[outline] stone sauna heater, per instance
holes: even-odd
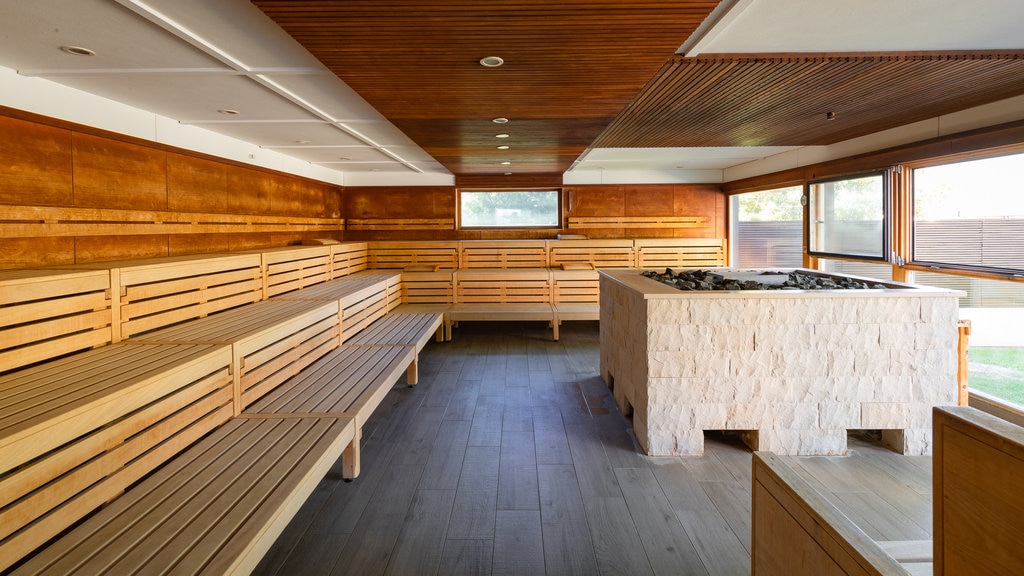
[[[648,455],[703,454],[704,430],[738,431],[751,448],[789,455],[833,455],[847,452],[847,430],[881,430],[883,441],[899,452],[916,455],[931,453],[931,407],[956,404],[958,292],[907,284],[852,278],[868,284],[868,290],[815,289],[683,291],[642,275],[639,269],[608,269],[600,271],[600,371],[622,412],[632,416],[635,436]],[[713,272],[738,281],[782,282],[789,276],[772,271],[718,268]],[[846,278],[809,270],[795,270],[801,274],[841,282]]]

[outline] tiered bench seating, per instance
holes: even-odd
[[[110,345],[0,376],[0,571],[110,500],[185,447],[226,422],[234,414],[230,346],[210,344],[173,344],[148,346]]]
[[[112,333],[110,276],[106,271],[74,270],[0,270],[0,372],[11,370],[60,355],[106,344],[111,341]]]
[[[367,391],[380,398],[404,375],[415,384],[417,353],[441,328],[441,314],[389,319],[388,311],[400,301],[400,274],[367,270],[205,316],[193,295],[165,300],[185,303],[187,321],[154,328],[116,343],[111,331],[110,280],[122,298],[113,308],[127,309],[144,292],[165,294],[172,285],[184,293],[206,290],[212,277],[223,275],[224,255],[214,255],[209,266],[202,256],[130,263],[99,270],[24,271],[0,276],[0,287],[16,320],[30,319],[10,333],[13,339],[32,332],[32,318],[44,327],[51,317],[39,312],[52,302],[67,314],[82,302],[97,309],[86,325],[100,327],[85,346],[52,337],[48,354],[16,347],[12,367],[40,362],[0,376],[0,572],[30,555],[13,573],[91,573],[109,565],[114,572],[243,573],[251,569],[330,466],[344,452],[350,477],[358,474],[358,427],[373,410],[369,405],[351,416],[332,414],[287,415],[243,414],[243,409],[285,381],[305,373],[311,363],[339,347],[345,338],[361,336],[360,342],[346,347],[364,357],[364,369],[385,369],[388,377],[369,379]],[[335,255],[343,245],[273,251],[277,264],[310,270],[309,260],[321,261],[324,249]],[[258,255],[256,293],[265,296],[262,278],[268,259]],[[312,276],[302,273],[290,280],[304,282]],[[37,552],[32,551],[60,534],[58,539]]]
[[[318,416],[314,418],[234,418],[192,447],[45,550],[17,569],[13,574],[246,574],[252,571],[298,509],[354,437],[354,423],[351,418]]]
[[[752,573],[760,576],[783,575],[812,575],[836,573],[878,575],[1024,574],[1024,551],[1019,544],[1019,536],[1024,530],[1024,496],[1018,488],[1024,469],[1024,428],[967,406],[952,406],[933,409],[933,541],[875,542],[775,454],[755,451],[753,462]]]

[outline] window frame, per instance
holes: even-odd
[[[532,188],[528,187],[498,188],[469,187],[457,189],[456,202],[457,229],[472,230],[513,230],[518,229],[541,230],[556,230],[561,229],[564,216],[564,193],[562,187],[542,187]],[[463,193],[528,193],[530,192],[555,192],[557,200],[556,221],[553,225],[521,225],[499,226],[468,226],[463,224]]]
[[[809,180],[804,184],[804,208],[805,232],[804,241],[806,254],[813,258],[848,260],[859,260],[890,263],[892,259],[893,236],[892,231],[893,215],[892,194],[892,168],[886,168],[848,174],[831,176]],[[868,177],[880,177],[882,182],[882,196],[881,200],[883,209],[882,228],[882,240],[881,255],[877,256],[864,254],[822,251],[813,249],[812,238],[816,232],[817,223],[812,216],[812,187],[819,184],[849,180],[854,180]]]
[[[909,210],[906,220],[908,243],[906,251],[907,268],[911,270],[934,272],[958,273],[969,276],[998,279],[1011,279],[1018,280],[1024,277],[1024,270],[998,267],[916,259],[917,246],[915,209],[916,205],[914,177],[915,170],[967,162],[985,160],[1006,156],[1024,154],[1024,146],[996,148],[968,153],[929,158],[925,160],[904,163],[903,167],[907,169],[908,175],[906,181]]]

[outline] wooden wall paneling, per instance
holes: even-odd
[[[176,234],[169,236],[168,245],[168,256],[177,256],[193,254],[231,252],[230,234]]]
[[[54,206],[73,206],[71,135],[70,131],[18,119],[0,116],[0,172],[0,202],[14,204],[34,204]]]
[[[681,229],[676,231],[676,237],[724,238],[726,234],[725,224],[726,220],[725,210],[726,206],[725,197],[718,185],[675,185],[673,189],[674,203],[673,210],[675,215],[701,215],[709,217],[709,225],[703,228]]]
[[[58,265],[66,265],[75,263],[75,240],[71,237],[50,237],[48,238],[0,238],[0,269],[14,269]]]
[[[228,166],[209,160],[179,154],[167,153],[167,208],[172,211],[189,212],[224,213],[228,211]]]
[[[164,257],[169,255],[169,235],[134,235],[132,236],[80,236],[75,238],[75,257],[76,263],[82,263]]]
[[[145,210],[167,210],[167,186],[166,155],[164,151],[140,145],[75,132],[72,137],[75,207],[113,208]]]
[[[673,185],[640,185],[624,187],[624,197],[625,201],[623,215],[628,216],[659,216],[674,215]]]
[[[255,214],[271,214],[271,185],[266,173],[247,168],[232,167],[228,169],[227,180],[228,199],[227,210],[230,213]]]

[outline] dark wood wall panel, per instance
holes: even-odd
[[[341,190],[339,186],[254,167],[12,109],[0,107],[0,211],[0,269],[4,269],[271,247],[298,243],[310,238],[343,238],[341,223]],[[124,222],[123,235],[111,232],[110,222]],[[159,230],[167,221],[176,221],[174,234]],[[184,220],[185,233],[178,214],[197,214],[196,221]],[[45,207],[48,211],[45,222],[33,212]],[[61,228],[64,218],[79,224]],[[197,233],[186,233],[191,226]]]
[[[0,116],[0,203],[15,204],[30,204],[52,206],[73,206],[71,135],[68,131],[19,119]]]

